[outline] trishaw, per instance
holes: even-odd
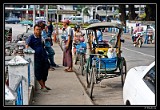
[[[101,83],[102,80],[107,78],[121,76],[121,82],[123,87],[127,69],[126,65],[126,61],[124,57],[121,56],[122,51],[121,50],[121,42],[125,43],[124,42],[124,39],[121,38],[121,34],[123,33],[123,28],[121,24],[108,22],[102,22],[100,23],[95,23],[90,25],[85,29],[87,34],[88,42],[90,50],[89,57],[87,60],[86,69],[86,75],[87,87],[89,90],[89,94],[92,99],[92,97],[93,89],[95,84]],[[112,58],[108,58],[107,53],[108,52],[111,47],[116,53],[116,57]],[[97,29],[100,29],[103,34],[102,35],[103,39],[102,41],[98,41],[97,35],[96,33]]]

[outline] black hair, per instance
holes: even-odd
[[[42,27],[38,24],[35,24],[34,27],[35,30],[35,27]]]
[[[44,29],[46,25],[43,23],[40,25],[42,29]]]
[[[52,21],[50,20],[47,22],[52,23]]]
[[[77,31],[77,27],[75,25],[74,30],[75,31]]]

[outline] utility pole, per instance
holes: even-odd
[[[59,18],[58,10],[60,9],[58,4],[57,6],[57,17],[56,30],[56,34],[57,36],[59,34],[58,30]]]
[[[107,13],[107,4],[106,7],[106,23],[107,21],[107,16],[108,18]]]
[[[41,16],[40,9],[40,5],[38,5],[39,14],[39,18]]]
[[[26,20],[28,20],[28,5],[26,5],[27,10],[26,11]]]
[[[36,10],[35,5],[33,5],[33,28],[35,24],[35,13],[36,15],[35,10],[36,12],[35,8]]]
[[[46,22],[48,22],[48,5],[46,5]]]
[[[141,10],[141,5],[139,5],[139,16],[140,18]]]

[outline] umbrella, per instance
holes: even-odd
[[[24,20],[20,22],[20,24],[25,25],[33,25],[33,21],[29,20]]]
[[[46,23],[46,20],[36,20],[36,24],[40,23],[41,22]]]

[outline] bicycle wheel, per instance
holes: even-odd
[[[90,59],[89,57],[87,61],[86,72],[86,76],[87,88],[91,87],[90,86],[90,85],[91,79],[90,81],[91,77],[91,73],[90,75],[91,67]]]
[[[82,53],[80,56],[80,72],[82,75],[83,77],[84,75],[84,71],[83,73],[84,67],[84,55]]]
[[[94,85],[96,81],[95,76],[96,72],[96,68],[92,67],[91,70],[90,76],[91,75],[90,79],[91,77],[90,81],[91,79],[89,91],[89,95],[92,100],[93,96],[92,93],[93,95],[93,91]]]

